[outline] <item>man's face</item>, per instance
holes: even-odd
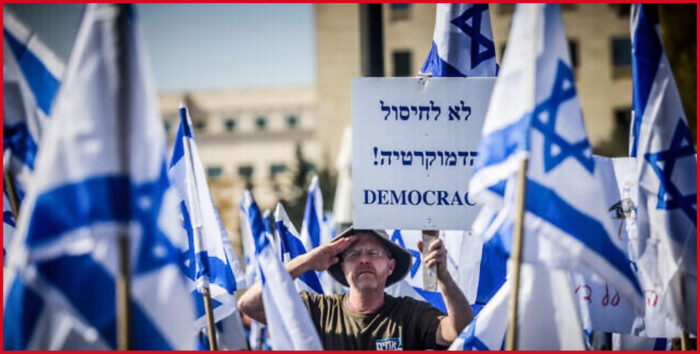
[[[341,267],[351,289],[356,289],[360,291],[368,291],[380,289],[383,291],[388,277],[393,271],[395,266],[395,260],[391,258],[388,251],[374,235],[367,233],[357,233],[357,239],[349,248],[344,251]]]

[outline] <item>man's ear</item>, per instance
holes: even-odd
[[[389,267],[389,271],[387,275],[391,275],[392,274],[395,267],[395,263],[396,263],[395,259],[391,258],[390,261]]]

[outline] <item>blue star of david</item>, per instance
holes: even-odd
[[[691,220],[696,225],[696,193],[686,195],[682,195],[677,186],[672,182],[671,178],[677,159],[684,157],[693,157],[695,153],[690,135],[690,132],[684,120],[679,119],[674,131],[669,148],[655,153],[648,153],[644,154],[645,160],[650,164],[660,181],[657,197],[657,209],[671,210],[680,208]],[[663,162],[663,167],[659,165]]]
[[[421,263],[420,253],[417,251],[406,247],[399,230],[395,230],[392,235],[391,241],[397,243],[403,248],[407,250],[412,256],[413,260],[410,270],[411,278],[415,277],[415,275],[419,268]]]
[[[594,170],[594,161],[591,153],[587,157],[585,152],[590,148],[589,141],[585,137],[580,141],[573,143],[568,142],[561,136],[556,133],[556,123],[558,111],[561,104],[571,99],[576,97],[576,92],[571,68],[559,59],[553,87],[550,96],[536,107],[533,113],[532,127],[542,133],[544,137],[544,162],[545,172],[549,172],[569,157],[576,159],[589,173],[593,174]],[[558,147],[560,150],[556,155],[553,151],[554,146]],[[546,120],[542,119],[546,116]]]
[[[482,62],[491,58],[495,57],[495,47],[493,41],[491,40],[480,32],[481,26],[481,21],[483,12],[488,10],[487,4],[475,4],[465,11],[459,16],[453,19],[451,23],[457,27],[470,37],[472,42],[471,49],[471,69],[473,69]],[[472,24],[470,25],[466,22],[470,19],[472,19]],[[483,46],[484,50],[480,50]]]

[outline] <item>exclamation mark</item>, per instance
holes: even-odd
[[[373,149],[375,159],[374,162],[375,167],[378,164],[377,159],[377,155],[378,149],[379,148],[375,147]]]

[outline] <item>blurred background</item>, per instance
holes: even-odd
[[[351,78],[360,76],[360,24],[358,4],[136,4],[136,10],[152,63],[165,128],[172,143],[179,123],[178,106],[183,101],[190,109],[201,159],[205,167],[214,201],[236,249],[241,254],[238,208],[243,189],[252,190],[261,209],[272,209],[281,200],[297,228],[301,225],[308,183],[314,174],[318,174],[326,211],[332,209],[337,175],[336,164],[344,129],[351,123]],[[629,4],[562,4],[562,14],[587,131],[596,154],[608,156],[626,156],[627,152],[632,96],[632,85]],[[431,47],[435,15],[435,4],[382,4],[385,77],[416,76]],[[660,6],[660,17],[665,49],[673,70],[693,137],[696,142],[696,4],[671,4]],[[47,44],[63,61],[67,62],[84,8],[83,4],[4,4]],[[489,4],[498,63],[505,51],[514,4]]]

